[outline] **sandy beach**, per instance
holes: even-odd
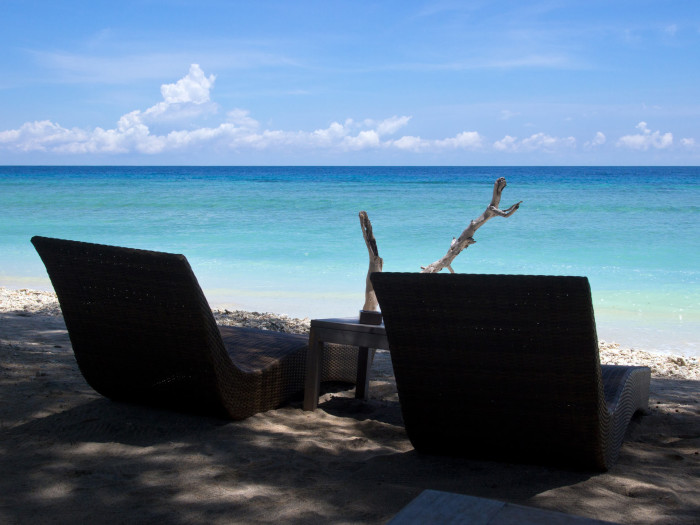
[[[325,392],[316,412],[301,411],[301,400],[236,423],[111,402],[90,389],[79,372],[55,297],[50,293],[0,288],[0,522],[8,524],[33,523],[384,523],[426,488],[496,499],[598,519],[631,524],[697,524],[700,520],[700,368],[697,358],[649,353],[611,342],[600,342],[602,362],[647,365],[653,369],[649,413],[632,421],[618,464],[607,473],[580,472],[547,467],[417,455],[404,433],[389,353],[378,350],[370,379],[370,399],[366,402],[353,399],[354,390]],[[218,311],[214,314],[221,324],[239,324],[302,333],[308,329],[308,321],[269,314]]]

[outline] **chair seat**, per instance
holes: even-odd
[[[253,328],[219,325],[218,328],[229,356],[234,364],[242,371],[252,373],[265,370],[278,363],[283,359],[301,352],[305,355],[308,345],[308,336],[263,330]]]

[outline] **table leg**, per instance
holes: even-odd
[[[312,327],[309,337],[309,346],[307,354],[307,364],[304,395],[303,410],[308,411],[312,411],[317,408],[320,391],[320,378],[321,362],[324,343],[318,339]]]
[[[367,400],[368,396],[370,371],[375,350],[365,347],[359,347],[358,354],[358,358],[356,384],[356,391],[355,398],[360,399]]]

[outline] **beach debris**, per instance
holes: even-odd
[[[607,342],[602,339],[599,343],[600,364],[647,366],[652,370],[652,377],[657,377],[692,380],[700,380],[700,361],[697,356],[682,355],[666,353],[654,353],[634,348],[626,348],[615,342]]]
[[[213,314],[217,324],[231,326],[237,326],[255,328],[280,332],[299,334],[308,334],[310,329],[310,322],[309,318],[299,319],[280,314],[252,312],[240,310],[214,309]]]
[[[0,313],[7,313],[11,312],[15,315],[26,317],[32,315],[45,315],[52,316],[61,314],[60,306],[55,294],[50,292],[26,289],[12,290],[4,287],[0,287]]]

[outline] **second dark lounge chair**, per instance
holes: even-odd
[[[650,371],[648,367],[600,366],[589,282],[585,277],[395,273],[372,273],[371,279],[383,314],[406,432],[417,451],[497,460],[556,464],[586,469],[606,470],[616,462],[632,414],[648,406]]]

